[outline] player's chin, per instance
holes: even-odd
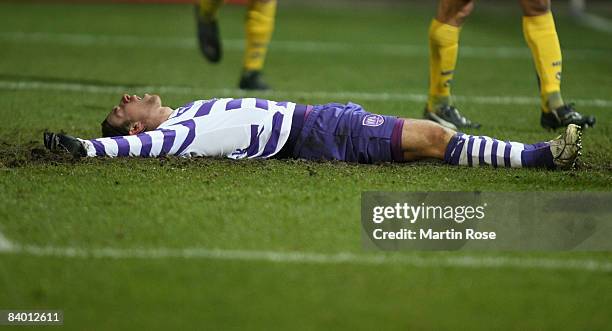
[[[161,97],[158,95],[155,94],[151,95],[157,105],[161,107]]]
[[[148,104],[153,105],[159,107],[161,107],[161,98],[158,96],[160,95],[152,94],[146,94],[144,98],[144,101]]]

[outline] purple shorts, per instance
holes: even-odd
[[[307,113],[303,126],[292,147],[292,157],[313,160],[336,160],[359,163],[399,162],[403,160],[401,148],[401,136],[403,121],[396,117],[374,114],[365,111],[360,105],[350,102],[346,104],[333,103],[313,106]]]

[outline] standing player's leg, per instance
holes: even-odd
[[[220,61],[222,54],[217,15],[219,9],[223,3],[223,0],[200,0],[195,8],[199,46],[204,57],[212,63],[216,63]]]
[[[261,74],[274,27],[277,0],[250,0],[248,6],[245,28],[246,32],[246,46],[243,64],[243,70],[239,85],[240,89],[255,90],[265,90],[270,87],[262,81]]]
[[[424,113],[425,118],[432,120],[446,127],[454,129],[469,127],[479,127],[478,123],[473,123],[461,115],[453,105],[451,95],[451,85],[458,54],[460,29],[463,23],[472,10],[474,5],[473,0],[440,0],[436,17],[431,21],[429,32],[429,52],[430,66],[429,93],[428,102]]]
[[[541,97],[541,125],[545,128],[555,129],[559,127],[564,127],[570,124],[576,124],[582,126],[592,126],[596,123],[594,116],[584,116],[574,110],[572,104],[566,104],[563,100],[560,89],[561,83],[562,61],[561,50],[552,13],[550,9],[550,0],[520,0],[523,13],[523,30],[525,38],[531,50],[537,73]]]
[[[430,121],[404,119],[401,146],[404,153],[404,161],[411,161],[429,158],[439,159],[451,165],[479,166],[484,165],[490,165],[496,167],[507,167],[518,168],[522,167],[557,168],[569,168],[573,166],[576,159],[580,154],[581,144],[581,132],[579,126],[569,125],[565,133],[554,140],[532,144],[504,141],[484,136],[473,136],[453,131]]]

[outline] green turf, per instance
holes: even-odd
[[[92,93],[51,89],[81,84],[100,89],[127,86],[130,92],[157,92],[174,87],[162,96],[167,104],[178,105],[196,98],[219,97],[209,92],[236,86],[240,70],[244,7],[226,6],[221,10],[221,29],[228,46],[222,64],[209,66],[197,52],[191,6],[106,4],[102,5],[0,3],[0,82],[46,83],[43,89],[0,88],[0,231],[13,242],[27,245],[84,248],[212,248],[247,251],[376,254],[362,250],[359,217],[360,192],[374,190],[403,191],[609,191],[612,186],[612,115],[607,107],[578,105],[580,111],[598,116],[597,127],[585,133],[583,165],[573,173],[560,171],[453,168],[436,162],[402,165],[357,165],[274,160],[237,162],[214,159],[94,159],[74,163],[62,158],[39,157],[43,130],[62,130],[83,137],[96,137],[102,117],[121,96],[113,91]],[[403,265],[320,264],[173,258],[147,259],[40,257],[24,254],[0,253],[0,308],[64,308],[67,328],[74,329],[377,329],[563,329],[600,330],[609,329],[612,286],[611,273],[508,268],[410,267]],[[391,7],[338,5],[322,8],[281,4],[266,69],[266,79],[276,89],[265,97],[314,103],[350,101],[319,96],[306,100],[303,92],[425,94],[427,82],[427,27],[435,5],[405,4]],[[481,4],[462,31],[462,47],[454,91],[462,97],[461,110],[485,125],[479,133],[529,142],[552,138],[539,127],[538,103],[497,105],[469,101],[476,96],[538,97],[533,65],[523,40],[518,7]],[[557,25],[564,51],[564,94],[567,99],[612,101],[612,47],[609,35],[576,25],[561,8],[557,13]],[[356,96],[352,100],[375,112],[412,117],[421,116],[422,101],[382,100]],[[503,256],[612,261],[610,253],[504,253]],[[297,51],[286,45],[302,41],[317,42],[336,51]],[[497,46],[511,50],[511,56],[486,56]],[[421,257],[462,256],[462,253],[417,253]],[[105,38],[90,42],[91,35]]]

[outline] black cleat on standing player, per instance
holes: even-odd
[[[266,90],[270,89],[269,85],[263,81],[261,71],[244,71],[241,76],[239,84],[239,88],[245,90]]]
[[[218,63],[222,57],[222,52],[219,29],[217,20],[215,19],[209,21],[200,15],[200,9],[199,5],[195,5],[195,14],[196,18],[198,39],[200,51],[207,60],[212,63]]]
[[[574,104],[570,103],[555,109],[549,112],[542,112],[541,117],[541,126],[546,129],[550,129],[554,130],[561,127],[565,127],[571,124],[577,125],[583,128],[593,127],[596,122],[596,118],[591,115],[583,115],[575,111]]]
[[[457,108],[451,105],[443,105],[438,107],[433,111],[428,110],[426,105],[424,113],[424,118],[436,122],[441,125],[450,129],[455,130],[463,129],[468,128],[480,128],[481,124],[472,121],[465,117],[459,112]]]

